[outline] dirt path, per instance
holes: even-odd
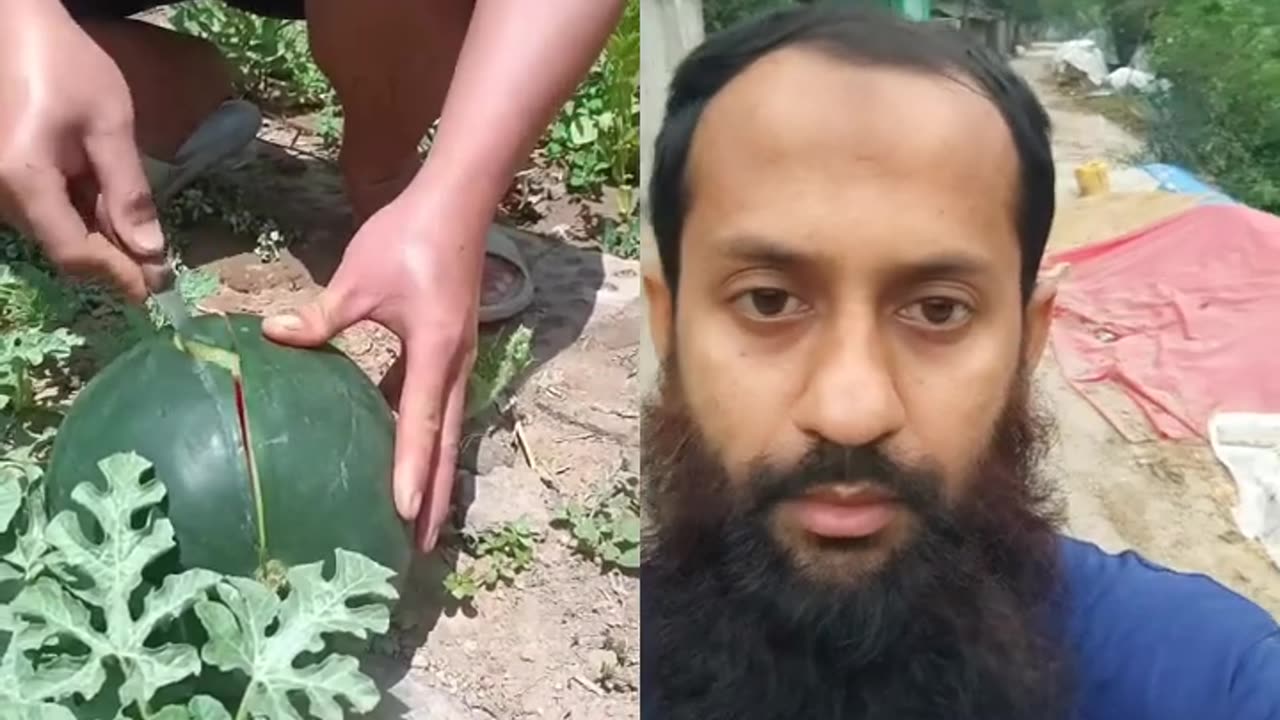
[[[1179,570],[1206,573],[1280,615],[1280,572],[1266,557],[1259,546],[1239,535],[1230,511],[1236,502],[1233,482],[1205,444],[1128,443],[1087,402],[1068,386],[1049,352],[1038,375],[1043,396],[1058,418],[1060,440],[1051,460],[1067,491],[1070,533],[1094,541],[1110,550],[1135,549],[1153,560]],[[1013,64],[1031,82],[1050,112],[1055,126],[1054,149],[1059,178],[1059,204],[1069,209],[1075,199],[1073,169],[1079,163],[1101,157],[1120,167],[1141,148],[1141,142],[1115,123],[1099,115],[1083,111],[1055,87],[1050,74],[1051,49],[1036,48]],[[1121,180],[1123,190],[1146,190],[1141,179],[1122,170],[1112,176]]]

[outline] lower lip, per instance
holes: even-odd
[[[835,539],[853,539],[870,537],[884,530],[893,520],[901,508],[899,504],[890,500],[859,503],[840,503],[815,499],[799,499],[788,503],[797,523],[808,532],[821,537]]]

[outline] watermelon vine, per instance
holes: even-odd
[[[135,453],[117,453],[98,462],[105,486],[86,481],[77,486],[71,497],[94,520],[89,528],[69,509],[50,519],[44,515],[40,474],[29,465],[0,465],[0,680],[0,716],[13,719],[70,720],[81,717],[153,720],[341,719],[346,707],[364,714],[378,705],[380,694],[373,681],[359,670],[357,658],[326,650],[337,635],[364,638],[386,632],[397,593],[389,581],[394,572],[361,555],[337,549],[331,577],[325,577],[320,562],[288,568],[283,592],[254,579],[224,575],[200,568],[172,572],[159,579],[145,574],[176,546],[173,527],[160,510],[166,492],[149,462]],[[199,648],[173,633],[180,619],[194,615],[207,636]],[[241,678],[229,693],[226,684],[205,685],[210,670]]]

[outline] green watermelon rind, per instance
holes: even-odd
[[[244,315],[205,315],[194,320],[194,330],[185,342],[166,332],[129,349],[90,381],[72,405],[55,440],[46,484],[50,513],[72,508],[69,491],[84,480],[102,482],[95,469],[97,460],[117,452],[135,451],[150,460],[168,491],[169,513],[178,538],[180,567],[201,567],[232,575],[263,577],[285,567],[315,561],[331,562],[336,546],[360,553],[404,576],[412,556],[412,529],[396,515],[390,487],[393,463],[394,419],[379,390],[357,365],[335,348],[301,349],[273,344],[261,334],[261,318]],[[243,389],[247,433],[242,432],[234,394],[237,375]],[[240,512],[217,511],[230,505]],[[248,446],[253,465],[243,457]]]

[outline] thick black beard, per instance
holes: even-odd
[[[687,413],[678,384],[668,378],[658,401],[647,404],[643,419],[643,471],[648,520],[642,568],[643,646],[642,690],[645,716],[671,720],[1049,720],[1066,716],[1070,700],[1068,665],[1054,623],[1058,583],[1056,528],[1061,506],[1037,472],[1052,424],[1034,413],[1023,381],[1018,382],[979,469],[971,498],[950,508],[941,500],[938,478],[926,470],[900,467],[875,449],[820,446],[799,466],[782,472],[758,467],[747,490],[735,489]],[[835,468],[849,477],[874,477],[904,498],[920,522],[916,536],[872,577],[820,585],[799,573],[768,531],[765,519],[773,506],[818,479],[829,481]]]

